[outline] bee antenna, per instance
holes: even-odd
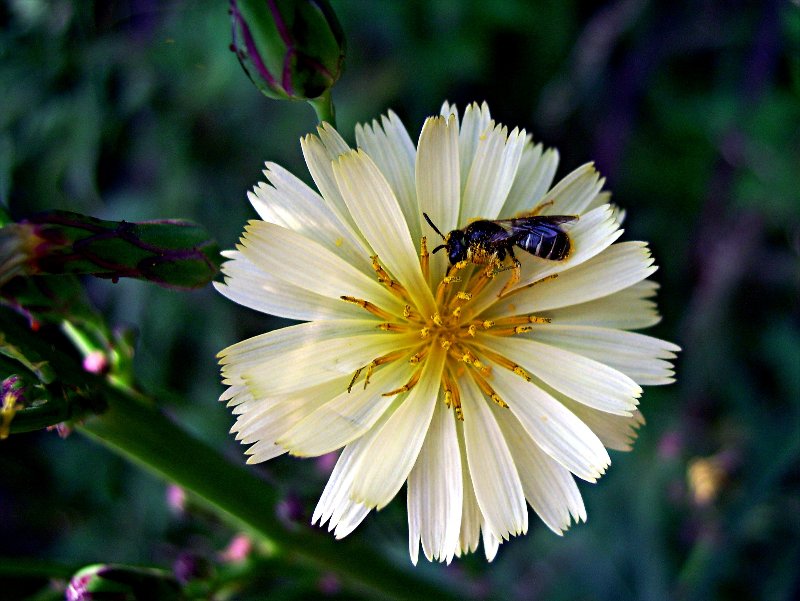
[[[445,237],[441,232],[431,220],[427,214],[428,213],[423,213],[423,215],[428,224],[443,238],[441,239],[445,239]],[[436,252],[439,248],[443,248],[444,246],[442,245],[432,252]]]
[[[438,251],[447,247],[443,244],[436,247],[432,250],[433,255],[434,254]]]

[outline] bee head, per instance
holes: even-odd
[[[441,248],[446,248],[448,253],[448,257],[451,264],[455,264],[466,259],[467,255],[468,245],[463,231],[459,230],[452,230],[445,238],[444,244],[436,248],[433,252]]]
[[[460,230],[453,230],[445,237],[432,221],[426,213],[422,213],[428,224],[443,238],[444,243],[433,249],[433,254],[442,249],[447,250],[450,263],[453,264],[466,259],[467,253],[467,246],[464,233]]]

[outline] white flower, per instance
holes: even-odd
[[[659,317],[652,299],[658,285],[645,279],[656,270],[645,242],[619,242],[621,213],[609,204],[602,180],[590,163],[577,169],[551,188],[559,154],[533,144],[525,132],[494,123],[486,106],[471,105],[460,121],[455,108],[445,104],[440,115],[426,120],[416,148],[395,113],[356,129],[356,151],[327,123],[301,141],[305,159],[320,194],[277,165],[267,162],[266,179],[248,196],[262,220],[249,222],[237,250],[225,253],[225,284],[216,288],[229,299],[262,312],[305,322],[235,344],[220,353],[226,400],[238,417],[232,431],[248,446],[249,462],[265,461],[287,452],[301,457],[318,456],[344,447],[312,518],[342,538],[356,528],[372,508],[384,508],[407,482],[410,557],[416,564],[420,541],[426,558],[445,561],[475,550],[482,532],[486,557],[491,561],[502,541],[528,530],[527,503],[557,535],[587,515],[573,475],[593,483],[611,463],[605,447],[627,451],[643,419],[637,408],[641,386],[671,383],[676,345],[629,331],[657,324]],[[574,215],[580,218],[564,226],[573,247],[566,260],[546,260],[517,249],[521,278],[507,286],[514,272],[468,263],[450,267],[445,253],[429,254],[427,247],[442,243],[423,213],[443,232],[465,227],[471,220],[506,218],[535,209],[542,215]]]

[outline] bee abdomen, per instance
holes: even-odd
[[[529,233],[518,240],[517,245],[533,255],[544,259],[560,261],[568,257],[571,249],[570,237],[565,232],[559,231],[555,231],[547,234],[535,233]]]

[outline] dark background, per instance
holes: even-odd
[[[535,519],[527,536],[504,544],[492,565],[480,553],[447,567],[422,565],[434,577],[467,580],[482,599],[685,599],[786,600],[800,598],[800,315],[800,10],[796,2],[696,0],[683,2],[467,1],[331,0],[348,37],[347,71],[334,89],[339,129],[354,144],[353,125],[395,109],[415,139],[425,116],[436,113],[445,98],[459,106],[486,99],[496,120],[523,127],[562,154],[558,177],[588,160],[595,160],[617,202],[628,210],[625,239],[649,240],[659,266],[661,323],[649,332],[682,345],[675,386],[645,389],[641,407],[648,421],[632,454],[612,453],[613,467],[597,485],[581,484],[590,520],[558,538]],[[250,83],[228,48],[230,31],[226,2],[133,0],[8,0],[0,4],[0,198],[16,218],[42,209],[67,209],[109,219],[191,218],[206,226],[225,249],[233,246],[246,220],[255,216],[244,193],[261,178],[263,160],[277,161],[310,182],[297,141],[316,124],[309,106],[264,99]],[[164,484],[80,436],[41,432],[0,441],[0,598],[30,598],[48,582],[22,573],[63,575],[88,562],[109,561],[169,567],[188,551],[217,563],[234,532],[203,511],[170,509]],[[241,448],[226,434],[233,420],[216,398],[221,392],[214,356],[220,348],[283,323],[232,304],[209,289],[179,294],[137,281],[87,281],[91,296],[111,324],[138,332],[136,365],[143,386],[188,428],[242,462]],[[301,599],[316,596],[346,597],[332,576],[263,562],[244,574],[238,599]],[[286,496],[278,518],[309,516],[328,476],[324,462],[281,458],[258,467]],[[386,509],[353,533],[400,562],[408,562],[404,492]],[[697,486],[710,483],[708,498]]]

